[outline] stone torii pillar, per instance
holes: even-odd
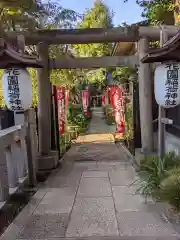
[[[39,160],[39,169],[50,169],[55,168],[58,162],[58,152],[54,151],[51,151],[51,93],[50,76],[49,72],[48,55],[48,45],[45,43],[39,43],[37,46],[37,50],[39,57],[43,64],[43,68],[39,69],[38,69],[37,73],[38,85],[38,98],[39,102],[38,107],[38,118],[39,140],[39,151],[40,155]]]
[[[49,81],[48,61],[48,45],[47,45],[43,43],[39,43],[37,47],[37,52],[38,50],[39,57],[43,64],[43,68],[42,69],[38,69],[37,73],[38,83],[38,98],[39,102],[38,109],[38,119],[39,125],[38,123],[39,135],[39,150],[40,154],[44,155],[48,155],[50,151],[51,143],[51,128],[50,107],[50,89],[49,85],[50,79]]]
[[[146,63],[145,64],[140,61],[139,64],[139,94],[140,114],[140,119],[141,133],[142,151],[144,154],[153,152],[153,132],[152,119],[152,94],[151,71],[150,64]],[[146,53],[149,48],[149,42],[147,39],[143,38],[139,40],[138,50],[139,54],[139,59],[140,59],[146,55]]]

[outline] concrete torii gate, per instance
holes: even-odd
[[[82,29],[60,30],[41,30],[33,32],[7,33],[10,40],[14,41],[18,36],[23,34],[26,45],[37,45],[37,50],[40,58],[43,64],[43,68],[38,70],[38,84],[39,106],[38,110],[39,120],[39,147],[42,161],[46,160],[53,161],[55,155],[51,151],[51,101],[50,94],[51,96],[50,78],[50,69],[57,69],[86,68],[113,67],[125,66],[138,67],[139,71],[139,82],[140,104],[141,133],[142,147],[142,151],[145,153],[149,153],[153,151],[153,140],[152,117],[152,98],[150,63],[143,63],[140,61],[146,54],[149,49],[149,41],[156,41],[160,39],[160,33],[161,29],[158,27],[143,27],[134,26],[132,27],[121,27],[110,29]],[[77,58],[73,59],[69,58],[55,59],[49,59],[48,52],[48,46],[52,44],[76,44],[99,43],[107,43],[110,42],[138,42],[138,56],[114,56],[95,58]],[[177,26],[166,26],[166,31],[169,38],[174,36],[180,28]]]

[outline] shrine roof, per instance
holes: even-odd
[[[180,31],[178,31],[176,35],[169,40],[163,44],[163,47],[161,47],[154,49],[150,49],[147,53],[141,60],[141,62],[146,63],[160,62],[173,61],[180,61]]]
[[[17,67],[17,66],[38,68],[42,68],[42,64],[40,60],[37,57],[22,53],[18,52],[16,48],[3,40],[4,39],[0,39],[0,69],[3,69],[15,66]]]

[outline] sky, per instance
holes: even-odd
[[[125,22],[128,24],[130,24],[138,22],[142,20],[143,20],[141,16],[142,8],[141,8],[136,4],[136,0],[128,0],[128,3],[123,3],[123,0],[104,0],[104,1],[114,13],[114,17],[113,22],[115,26],[117,26]],[[83,13],[84,12],[86,8],[92,8],[93,6],[93,0],[59,0],[60,4],[65,8],[68,8],[74,10],[79,13]]]

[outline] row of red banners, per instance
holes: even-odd
[[[110,101],[113,107],[113,110],[115,118],[116,125],[116,129],[118,133],[124,133],[125,129],[125,118],[124,120],[125,105],[124,92],[122,87],[117,86],[115,87],[111,87],[109,90]],[[58,113],[59,131],[62,135],[65,131],[65,125],[67,121],[68,112],[69,96],[70,98],[69,90],[68,90],[63,87],[57,87],[57,93]],[[82,101],[84,113],[85,116],[88,116],[89,114],[88,110],[90,102],[89,101],[89,92],[88,90],[84,90],[83,92],[82,90]],[[106,99],[106,95],[105,93],[102,97],[102,105],[105,105]]]
[[[68,115],[68,106],[69,102],[70,94],[69,90],[64,87],[57,86],[56,88],[57,94],[58,113],[59,130],[60,134],[61,134],[65,133],[65,129]],[[84,90],[83,92],[82,90],[82,99],[84,114],[86,116],[90,115],[89,114],[88,110],[89,106],[89,92],[88,90]]]

